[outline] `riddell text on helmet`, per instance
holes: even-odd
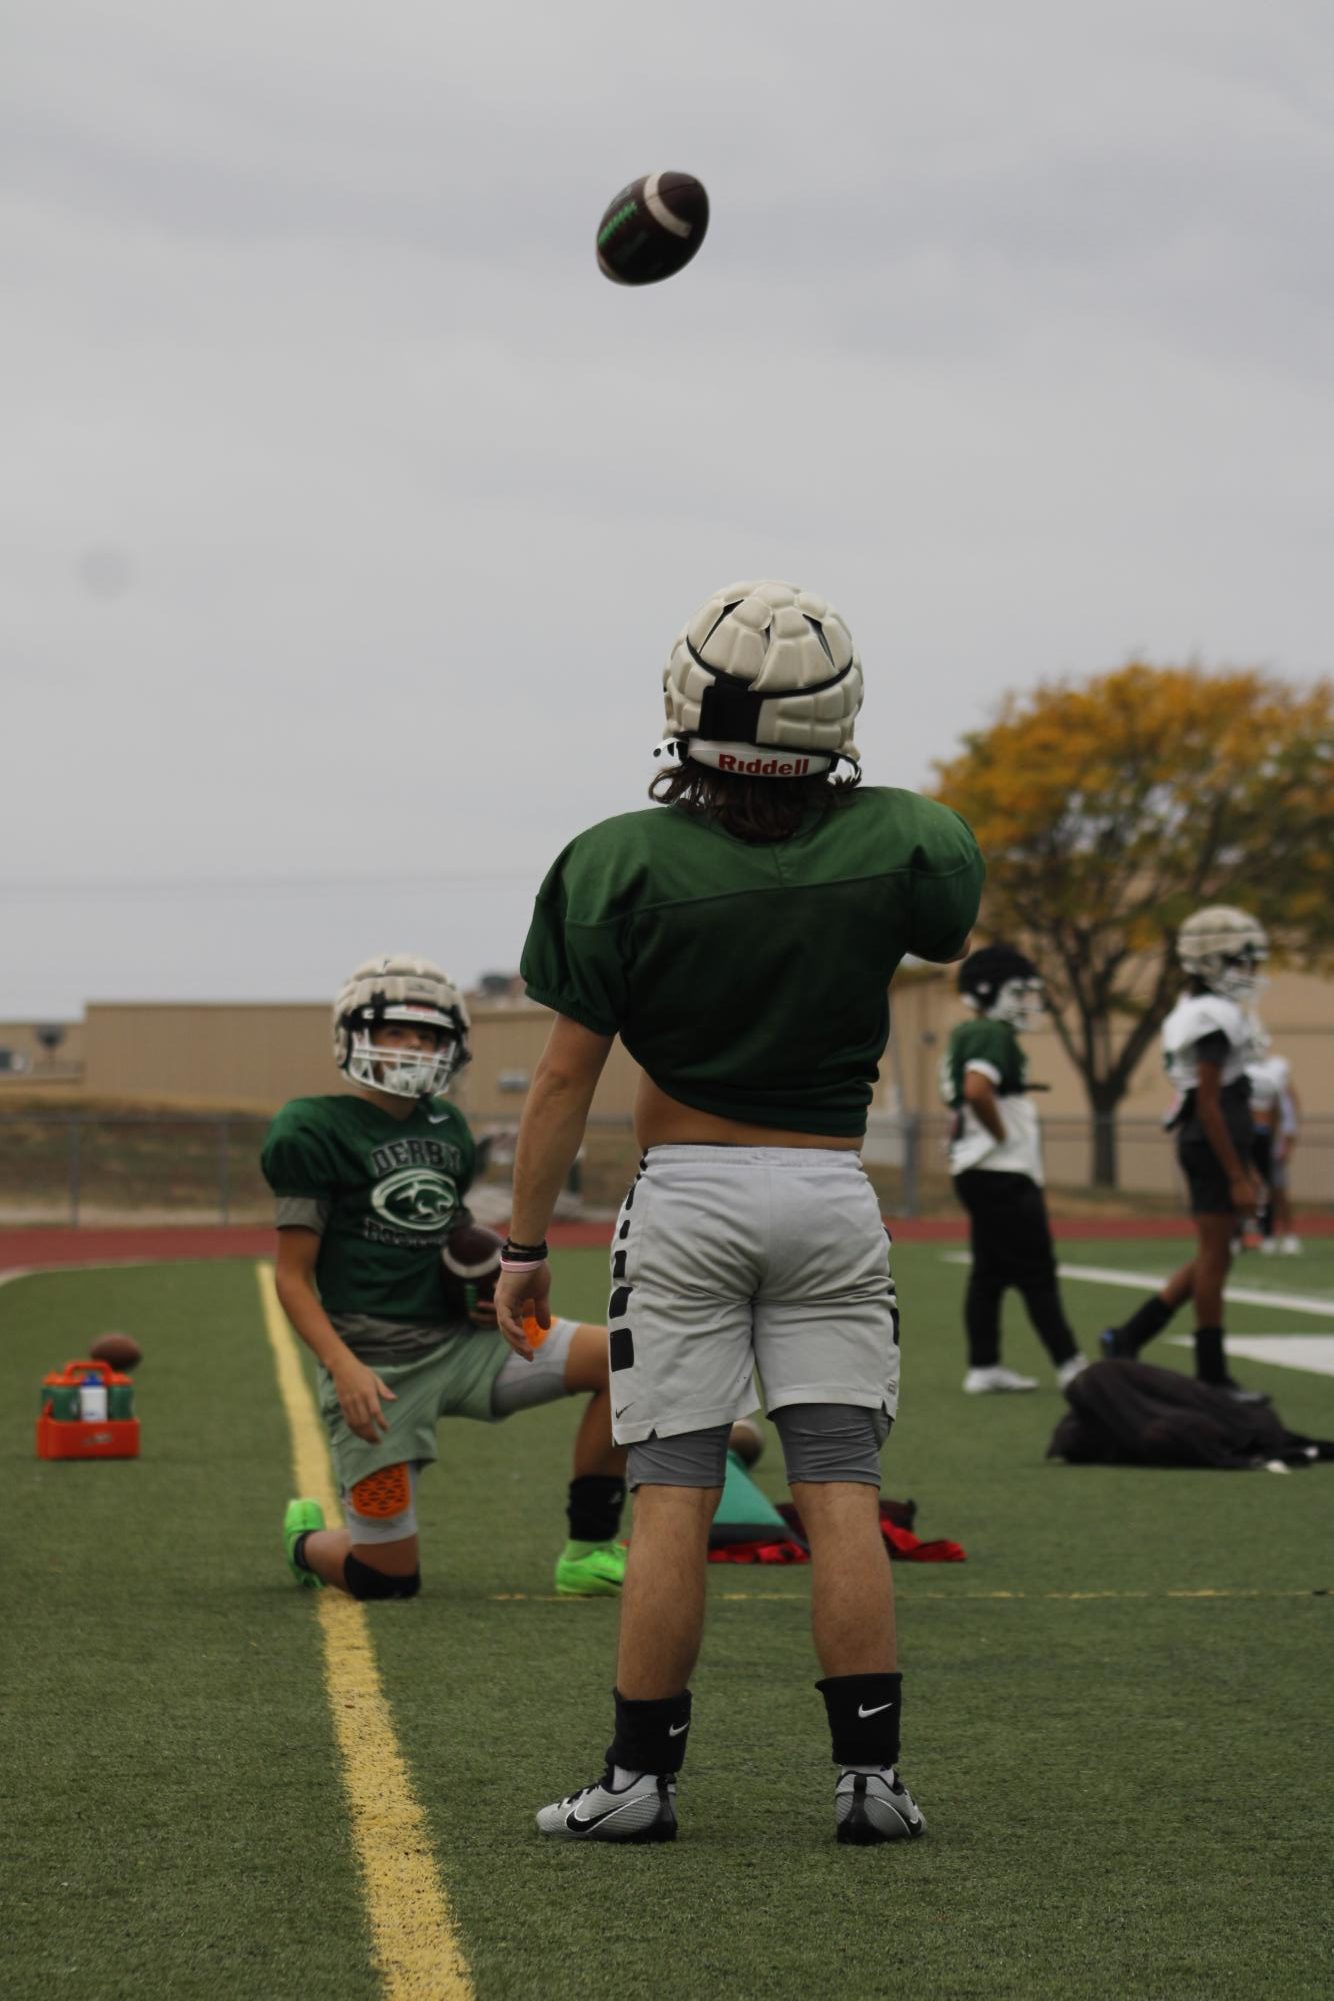
[[[791,760],[782,760],[772,757],[767,759],[761,758],[742,759],[727,753],[719,753],[716,767],[721,771],[729,771],[752,775],[779,776],[803,776],[809,772],[811,760],[804,757]]]

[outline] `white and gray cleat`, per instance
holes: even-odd
[[[927,1832],[926,1820],[892,1766],[873,1774],[846,1769],[839,1774],[835,1798],[837,1838],[840,1843],[864,1845],[919,1838]]]
[[[645,1843],[674,1840],[678,1831],[675,1807],[676,1782],[672,1776],[647,1773],[632,1777],[621,1789],[609,1783],[610,1775],[540,1810],[535,1817],[540,1833],[561,1840]]]
[[[1000,1364],[969,1368],[963,1383],[963,1390],[969,1394],[981,1394],[1034,1391],[1039,1387],[1036,1379],[1024,1376]]]

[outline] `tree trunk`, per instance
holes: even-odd
[[[1092,1121],[1091,1150],[1091,1184],[1096,1189],[1115,1189],[1118,1185],[1118,1138],[1116,1120],[1117,1108],[1125,1093],[1125,1086],[1116,1075],[1096,1075],[1084,1077]]]
[[[1118,1185],[1118,1156],[1115,1114],[1111,1109],[1102,1110],[1095,1107],[1093,1113],[1091,1172],[1092,1185],[1096,1188],[1115,1189]]]

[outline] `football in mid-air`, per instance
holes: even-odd
[[[642,176],[620,191],[608,206],[598,227],[596,244],[599,267],[610,281],[629,286],[645,286],[675,275],[694,257],[706,234],[709,218],[708,194],[700,181],[687,173],[666,171]]]
[[[120,1331],[109,1331],[98,1337],[88,1349],[88,1359],[106,1362],[114,1371],[125,1373],[132,1371],[142,1361],[142,1351],[139,1344],[132,1336]]]

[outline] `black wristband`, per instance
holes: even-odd
[[[536,1263],[545,1261],[549,1254],[546,1240],[536,1245],[525,1245],[517,1243],[511,1238],[507,1238],[500,1253],[502,1260],[508,1257],[516,1260]]]

